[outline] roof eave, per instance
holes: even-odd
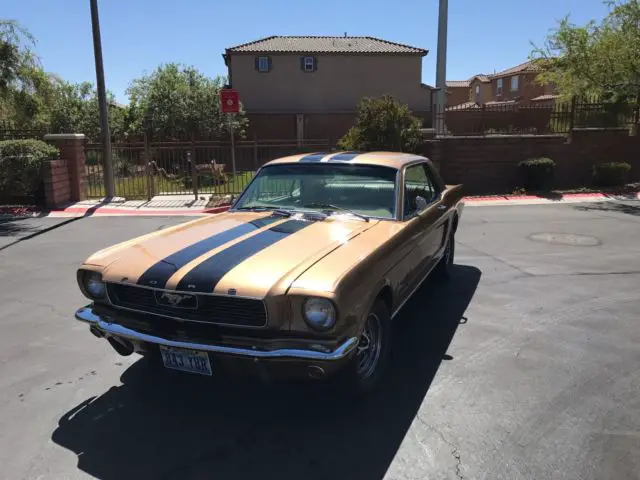
[[[307,54],[312,55],[328,55],[326,56],[337,55],[376,56],[417,56],[424,57],[430,52],[426,50],[415,52],[368,52],[364,51],[358,52],[344,52],[322,51],[282,51],[264,50],[242,51],[236,51],[232,49],[225,49],[226,55],[303,55]]]

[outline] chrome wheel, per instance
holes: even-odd
[[[376,369],[382,348],[382,330],[380,320],[375,313],[370,313],[368,317],[357,347],[357,373],[359,377],[365,379],[370,377]]]

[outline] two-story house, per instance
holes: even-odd
[[[229,83],[237,91],[250,120],[250,129],[261,138],[300,139],[338,138],[344,134],[353,123],[358,104],[363,97],[379,97],[388,93],[407,105],[418,116],[430,117],[432,89],[421,83],[422,59],[428,52],[423,49],[371,37],[293,36],[273,36],[226,49],[223,57],[228,68]]]
[[[535,81],[540,71],[533,61],[529,61],[490,75],[479,74],[466,81],[447,81],[447,90],[452,93],[448,96],[447,106],[470,106],[514,104],[552,104],[557,97],[554,91],[553,85],[542,85]]]
[[[491,100],[491,80],[487,75],[481,74],[477,74],[467,80],[457,81],[446,81],[447,99],[446,103],[448,107],[477,105],[481,105],[485,102]]]

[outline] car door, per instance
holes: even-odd
[[[426,162],[422,162],[406,167],[404,174],[403,209],[403,221],[407,222],[408,238],[413,245],[413,252],[404,260],[409,263],[405,269],[406,277],[402,282],[404,292],[402,294],[408,295],[414,290],[437,261],[436,255],[444,241],[447,207],[441,204],[441,192]]]

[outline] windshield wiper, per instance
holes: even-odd
[[[273,213],[285,216],[291,216],[293,212],[290,210],[294,210],[290,207],[279,207],[264,205],[255,205],[251,206],[236,207],[236,210],[255,211],[273,211]]]
[[[358,213],[346,208],[331,204],[315,202],[311,202],[302,206],[305,208],[312,208],[329,209],[333,210],[346,212],[359,218],[365,221],[365,222],[369,222],[369,218],[366,216]]]

